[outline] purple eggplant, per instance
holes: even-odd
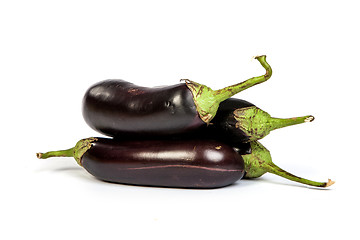
[[[87,90],[83,99],[83,106],[82,110],[85,121],[93,129],[105,135],[114,137],[133,136],[157,136],[179,134],[197,129],[204,125],[208,125],[216,115],[220,103],[237,93],[269,79],[272,74],[271,68],[266,61],[266,56],[255,57],[267,71],[263,76],[251,78],[241,83],[237,84],[218,90],[213,90],[206,86],[187,80],[183,83],[171,86],[152,88],[138,86],[122,80],[106,80],[95,84]]]
[[[203,85],[187,80],[185,84],[179,84],[171,86],[154,88],[141,87],[122,80],[105,80],[90,87],[85,94],[83,101],[83,116],[88,125],[100,133],[116,138],[122,138],[127,137],[133,139],[152,139],[180,135],[192,134],[196,132],[201,135],[220,136],[221,140],[233,144],[258,140],[269,134],[272,130],[296,124],[313,121],[314,117],[310,115],[301,117],[283,119],[271,117],[268,113],[258,108],[253,104],[243,100],[229,97],[241,91],[270,78],[272,72],[271,67],[267,64],[265,56],[259,56],[258,60],[266,70],[266,74],[262,76],[253,78],[239,84],[215,91]]]
[[[243,158],[231,147],[223,143],[211,140],[194,140],[180,141],[174,140],[162,141],[154,140],[132,141],[122,141],[105,138],[88,138],[79,141],[76,146],[68,150],[54,151],[43,153],[38,153],[36,157],[44,159],[50,157],[74,157],[80,166],[84,167],[89,173],[99,179],[110,182],[136,185],[187,188],[217,188],[226,186],[231,184],[242,178],[244,174],[244,165]]]
[[[229,185],[244,177],[248,179],[257,178],[268,172],[285,178],[289,180],[316,187],[328,187],[335,183],[330,179],[326,182],[317,182],[296,176],[282,169],[273,163],[269,152],[259,141],[253,141],[249,143],[242,143],[233,148],[228,145],[218,141],[201,139],[195,140],[161,140],[123,141],[105,138],[88,138],[79,141],[75,147],[65,150],[37,153],[37,157],[43,159],[51,157],[74,157],[80,166],[84,167],[88,172],[97,178],[105,181],[117,183],[147,186],[174,187],[183,188],[217,188]]]

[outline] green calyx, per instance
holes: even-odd
[[[74,148],[67,149],[65,150],[51,151],[44,153],[38,153],[36,154],[37,158],[42,159],[44,159],[52,157],[74,157],[77,163],[81,166],[82,166],[81,161],[82,157],[87,150],[91,148],[93,142],[97,141],[97,138],[90,137],[92,138],[81,139],[83,140],[78,141]]]
[[[242,91],[260,83],[264,82],[270,78],[272,74],[272,70],[270,66],[266,61],[266,55],[255,57],[259,61],[261,65],[265,68],[266,72],[264,75],[256,77],[251,78],[243,82],[217,90],[213,90],[206,86],[192,81],[187,79],[182,79],[190,90],[192,92],[195,105],[197,110],[200,117],[205,123],[209,124],[211,120],[215,117],[220,103],[225,100],[238,93]]]
[[[237,121],[236,126],[234,127],[238,128],[245,133],[249,137],[249,141],[253,141],[258,140],[264,137],[270,133],[270,131],[281,128],[302,123],[314,121],[314,117],[310,115],[301,117],[288,118],[284,119],[280,118],[275,118],[271,117],[268,113],[260,109],[255,106],[250,107],[242,108],[234,110],[234,117]]]
[[[289,180],[293,181],[312,186],[321,187],[328,187],[335,183],[335,182],[329,179],[328,178],[328,182],[319,182],[313,181],[303,178],[296,176],[280,168],[272,162],[272,159],[270,153],[259,141],[254,141],[250,143],[252,151],[251,154],[243,155],[244,162],[245,166],[245,171],[246,173],[245,178],[257,178],[268,172],[285,178]]]
[[[266,165],[272,162],[270,153],[263,145],[256,141],[250,143],[251,149],[251,153],[246,155],[242,155],[244,162],[245,166],[246,178],[257,178],[268,172]]]
[[[187,79],[181,79],[186,82],[187,87],[191,90],[196,108],[198,113],[200,117],[205,123],[209,124],[216,114],[220,103],[221,101],[217,100],[216,96],[214,93],[215,91],[205,85],[200,84]]]
[[[97,141],[97,138],[92,137],[90,138],[83,139],[79,141],[78,141],[74,148],[74,157],[77,162],[80,166],[82,166],[81,159],[85,152],[91,148],[93,142]]]

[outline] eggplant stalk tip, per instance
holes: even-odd
[[[297,117],[289,118],[272,118],[271,116],[270,123],[270,131],[277,129],[282,128],[293,125],[309,122],[311,122],[315,119],[314,118],[312,115],[308,115],[308,116]]]
[[[328,179],[328,181],[325,187],[328,187],[334,184],[336,182],[331,180],[331,179]]]

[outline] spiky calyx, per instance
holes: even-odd
[[[271,117],[268,113],[255,106],[250,107],[235,109],[234,113],[234,117],[237,121],[235,127],[239,129],[245,133],[249,137],[249,141],[255,141],[261,139],[267,135],[273,130],[289,126],[307,122],[310,122],[314,120],[314,117],[310,115],[306,116],[289,118],[281,119],[283,118],[275,118]]]

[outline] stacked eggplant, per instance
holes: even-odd
[[[215,90],[184,78],[184,83],[171,86],[154,88],[141,87],[122,80],[105,80],[90,87],[85,94],[83,101],[83,116],[89,127],[111,138],[89,138],[80,140],[74,148],[37,154],[37,158],[60,157],[72,157],[92,175],[104,181],[136,185],[188,188],[215,188],[227,186],[243,178],[256,178],[268,172],[281,176],[290,180],[317,187],[327,187],[335,183],[329,179],[328,182],[317,182],[298,177],[283,170],[273,163],[269,152],[258,140],[266,136],[272,130],[296,124],[313,121],[313,115],[284,119],[274,118],[251,103],[230,97],[244,90],[269,79],[272,74],[272,69],[266,60],[266,56],[255,57],[265,69],[265,74],[219,90]]]

